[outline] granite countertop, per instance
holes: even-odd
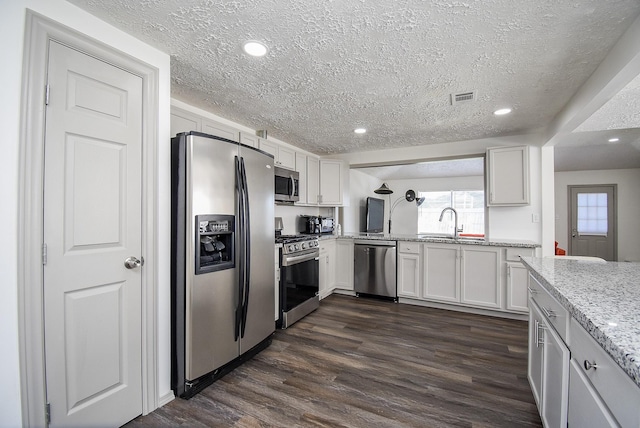
[[[597,263],[559,258],[539,258],[523,257],[522,261],[536,279],[568,310],[571,315],[602,347],[634,381],[640,388],[640,263],[622,262]]]
[[[536,248],[541,246],[533,241],[519,240],[508,240],[504,239],[487,241],[483,239],[463,237],[456,240],[451,237],[442,237],[423,235],[386,234],[348,233],[339,236],[333,235],[327,235],[327,238],[350,239],[388,240],[428,243],[462,244],[467,245],[493,246],[504,247],[529,248]],[[326,239],[322,235],[320,239]]]

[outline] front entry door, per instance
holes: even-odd
[[[603,185],[601,186],[569,186],[570,208],[570,234],[569,239],[570,245],[569,254],[575,256],[588,256],[599,257],[609,261],[617,260],[616,249],[616,210],[615,185]]]
[[[50,40],[48,66],[49,101],[46,111],[44,198],[44,296],[46,392],[50,410],[51,426],[119,426],[142,413],[141,268],[137,261],[141,258],[142,79],[124,70],[56,42]]]

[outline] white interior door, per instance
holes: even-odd
[[[569,186],[570,206],[570,215],[571,223],[569,240],[570,244],[569,254],[575,256],[588,256],[599,257],[609,261],[617,260],[616,249],[616,240],[615,187],[611,185],[601,186]]]
[[[142,413],[141,343],[141,266],[136,266],[136,259],[141,259],[141,231],[142,81],[140,77],[51,40],[49,47],[48,80],[50,97],[46,112],[44,197],[44,242],[47,254],[44,266],[44,298],[46,387],[52,426],[119,426]],[[131,258],[128,269],[124,259]]]

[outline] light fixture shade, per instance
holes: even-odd
[[[415,191],[411,190],[407,190],[405,194],[405,197],[406,201],[411,202],[415,200],[416,198],[416,196]]]
[[[424,201],[425,201],[425,197],[422,197],[415,200],[417,207],[421,206]]]
[[[392,194],[393,192],[387,185],[386,183],[383,183],[378,189],[374,190],[374,193],[379,194],[386,194],[384,195]]]

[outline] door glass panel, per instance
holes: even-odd
[[[607,193],[577,193],[577,230],[580,235],[601,235],[606,236],[608,232]]]

